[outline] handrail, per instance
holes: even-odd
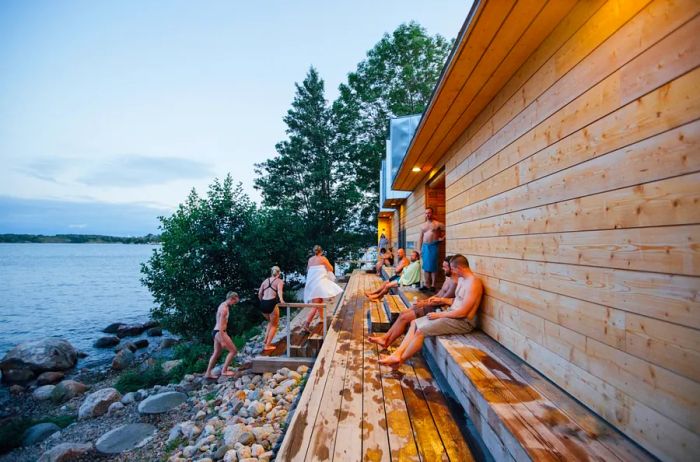
[[[327,329],[327,310],[326,312],[327,304],[325,303],[289,303],[286,302],[282,303],[278,303],[277,306],[280,307],[287,307],[287,358],[291,357],[291,319],[290,308],[321,308],[323,312],[322,316],[323,322],[323,339],[325,340],[326,333]]]

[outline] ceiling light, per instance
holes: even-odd
[[[412,168],[412,172],[420,172],[421,170],[421,168],[416,166]]]

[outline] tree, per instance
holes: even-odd
[[[238,292],[242,300],[241,306],[232,310],[230,325],[240,332],[262,320],[250,305],[262,276],[261,262],[255,256],[256,207],[243,192],[240,184],[234,186],[230,174],[223,181],[215,180],[204,197],[200,197],[194,189],[171,217],[160,217],[161,245],[159,249],[155,249],[149,261],[142,265],[142,283],[148,287],[158,305],[152,309],[152,315],[174,333],[188,337],[206,338],[213,327],[216,309],[228,291],[233,290]]]
[[[451,43],[439,35],[432,37],[416,22],[399,25],[391,35],[387,34],[367,53],[366,59],[359,63],[356,70],[348,75],[347,83],[341,84],[339,89],[340,95],[332,106],[332,119],[335,125],[334,151],[343,157],[347,166],[346,174],[351,178],[359,198],[353,213],[358,217],[359,231],[375,232],[381,162],[384,156],[389,118],[422,113],[429,101],[451,47]]]
[[[324,82],[312,66],[302,84],[295,84],[296,92],[292,106],[284,118],[288,139],[276,144],[277,156],[255,166],[258,176],[254,186],[262,192],[263,206],[270,210],[268,218],[281,219],[293,233],[294,239],[286,249],[294,255],[307,255],[312,245],[318,243],[328,251],[330,257],[344,256],[356,246],[352,234],[353,223],[352,208],[359,199],[359,194],[345,172],[346,164],[343,157],[333,151],[334,128],[331,119],[331,113],[324,95]],[[304,265],[305,257],[300,263]]]

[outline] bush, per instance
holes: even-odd
[[[157,385],[166,385],[169,381],[168,377],[163,370],[161,361],[157,361],[156,364],[143,371],[136,369],[130,369],[123,372],[119,377],[114,386],[121,394],[136,391],[140,389],[147,389]]]
[[[189,342],[174,346],[173,358],[182,360],[181,364],[172,370],[169,376],[171,382],[178,382],[187,374],[200,373],[205,371],[207,367],[209,359],[213,351],[213,346],[211,343],[207,344],[196,342]]]
[[[8,452],[16,448],[21,446],[23,434],[29,428],[34,425],[41,423],[54,423],[61,428],[65,428],[75,421],[75,417],[70,415],[61,415],[57,416],[47,416],[39,419],[27,418],[11,418],[0,424],[0,454]]]

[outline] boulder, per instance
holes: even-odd
[[[182,362],[181,358],[177,360],[172,360],[166,361],[162,364],[162,368],[165,374],[169,374],[173,369],[177,367],[182,363]]]
[[[158,337],[163,335],[163,332],[161,328],[159,327],[152,327],[147,330],[147,335],[153,337],[158,336]]]
[[[130,366],[133,362],[135,357],[133,352],[127,349],[124,349],[115,355],[111,365],[112,369],[117,370],[123,370]]]
[[[64,380],[54,387],[51,396],[52,401],[56,403],[61,403],[70,400],[70,399],[83,393],[87,390],[87,386],[79,382],[71,380]]]
[[[112,323],[102,330],[102,332],[106,333],[115,334],[118,332],[119,328],[123,327],[126,325],[123,323]]]
[[[55,384],[59,382],[63,379],[65,374],[63,372],[55,371],[48,371],[40,374],[37,378],[37,385],[43,386],[41,385]]]
[[[122,404],[127,405],[133,403],[137,401],[137,394],[134,392],[129,392],[122,396],[121,402]]]
[[[86,352],[82,351],[79,350],[77,353],[77,357],[81,359],[89,356]]]
[[[34,379],[35,373],[30,369],[25,369],[22,368],[18,369],[2,369],[2,379],[3,383],[10,384],[25,384],[29,382]]]
[[[56,432],[61,430],[59,426],[54,423],[39,423],[27,429],[24,433],[22,439],[22,446],[29,446],[43,441]]]
[[[104,388],[86,396],[78,411],[78,419],[84,419],[97,417],[106,413],[112,403],[119,402],[121,395],[115,388]]]
[[[83,456],[92,451],[93,447],[92,444],[66,443],[62,443],[43,453],[37,462],[66,462]]]
[[[187,395],[179,392],[166,392],[150,396],[139,403],[138,410],[140,414],[160,414],[169,411],[183,403],[187,400]]]
[[[134,346],[135,345],[137,349],[140,349],[148,347],[149,343],[150,342],[146,339],[139,339],[134,342]]]
[[[15,384],[15,385],[10,386],[10,390],[9,390],[11,394],[20,394],[24,392],[25,390],[25,388],[23,386]]]
[[[244,433],[251,432],[252,436],[252,429],[248,426],[241,423],[235,423],[237,424],[227,425],[224,430],[224,443],[229,446],[233,447],[237,443],[238,443],[241,437]]]
[[[106,348],[118,345],[120,341],[119,337],[113,336],[106,336],[100,338],[95,341],[94,346],[96,348]]]
[[[46,371],[57,371],[66,370],[74,367],[77,362],[77,351],[68,341],[57,338],[48,337],[42,339],[24,342],[18,345],[8,352],[0,362],[0,368],[3,372],[3,378],[5,378],[6,370],[19,369],[28,369],[35,373],[40,373]]]
[[[149,441],[156,431],[156,429],[153,425],[142,423],[133,423],[118,427],[106,433],[97,440],[95,445],[98,452],[102,454],[118,454],[144,445]]]
[[[124,325],[118,328],[116,335],[120,338],[128,337],[133,336],[138,336],[146,330],[142,324],[132,324],[128,325]]]
[[[146,329],[150,329],[159,326],[159,322],[154,320],[149,320],[143,324],[143,327]]]
[[[133,352],[137,351],[137,347],[133,342],[127,341],[125,341],[120,345],[115,348],[115,352],[117,353],[122,350],[127,349]]]
[[[162,349],[169,348],[177,344],[178,343],[177,339],[169,337],[163,339],[160,344],[160,348]]]
[[[51,398],[55,385],[44,385],[35,389],[32,395],[36,400],[47,400]]]
[[[119,413],[120,411],[124,409],[125,405],[120,402],[115,402],[111,404],[110,405],[108,409],[107,414],[111,416],[112,415]]]

